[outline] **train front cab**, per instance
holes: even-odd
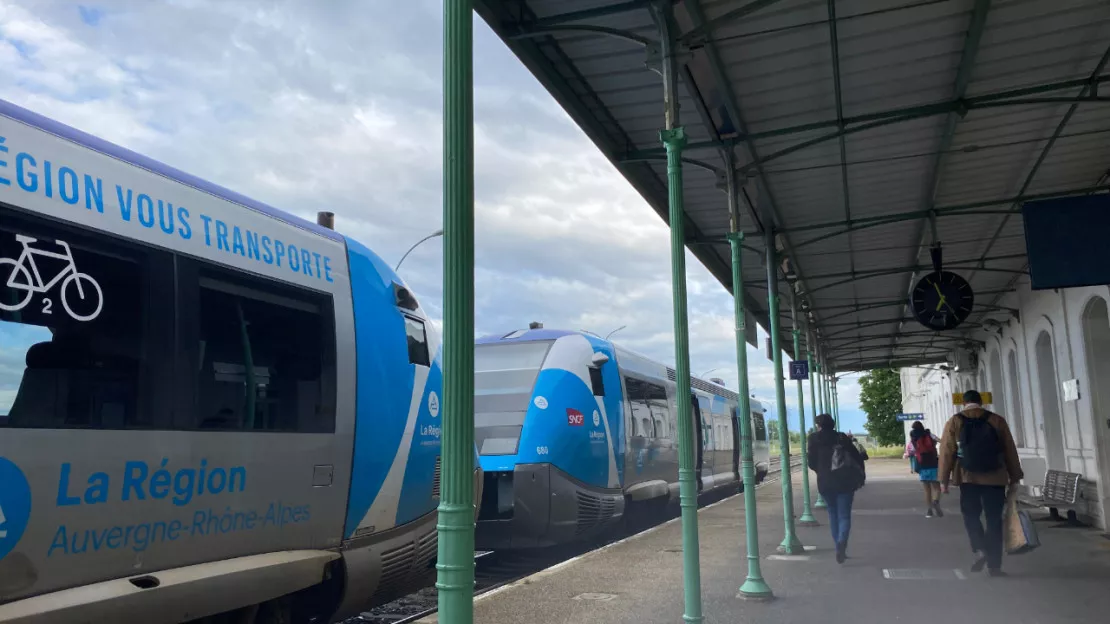
[[[625,503],[616,466],[623,451],[621,386],[613,349],[608,343],[571,332],[533,330],[480,339],[476,347],[475,398],[476,437],[484,473],[484,487],[476,533],[476,546],[480,549],[521,549],[547,547],[593,536],[622,520]]]
[[[355,328],[357,367],[357,394],[352,481],[344,526],[342,602],[336,616],[348,616],[429,585],[434,581],[434,565],[438,549],[436,509],[440,501],[442,412],[442,350],[439,337],[412,294],[392,269],[370,250],[348,238]],[[474,454],[474,495],[481,496],[482,474],[476,450]]]

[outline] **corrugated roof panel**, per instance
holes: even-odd
[[[539,17],[547,17],[555,15],[559,15],[602,7],[609,6],[614,3],[610,0],[530,0],[527,4],[530,9]]]
[[[928,208],[970,207],[966,214],[938,216],[936,223],[947,263],[967,262],[966,277],[983,292],[1011,287],[1025,263],[1021,216],[1011,204],[1082,85],[1047,89],[1050,83],[1089,77],[1110,44],[1110,4],[1104,0],[995,0],[990,4],[965,93],[969,98],[1032,86],[1027,92],[971,101],[948,140],[944,137],[972,20],[974,0],[944,2],[839,0],[836,5],[842,97],[848,121],[844,140],[851,215],[859,227],[892,214],[898,220],[843,233],[843,226],[816,228],[845,218],[827,1],[783,0],[719,27],[703,48],[699,39],[688,58],[698,102],[680,85],[681,118],[693,145],[683,155],[722,168],[720,147],[711,140],[719,127],[743,130],[723,94],[732,91],[766,175],[757,176],[743,135],[736,144],[737,164],[763,223],[772,198],[820,325],[823,306],[862,305],[861,310],[842,306],[823,336],[884,335],[854,349],[859,358],[937,356],[919,344],[922,328],[909,320],[900,331],[913,333],[892,352],[888,340],[899,323],[884,323],[885,314],[901,315],[902,306],[865,307],[870,302],[904,299],[911,275],[903,266],[916,254],[917,262],[927,263],[928,221],[898,216]],[[665,168],[657,135],[662,122],[662,91],[658,76],[645,68],[646,52],[637,45],[595,33],[563,32],[539,40],[515,41],[512,36],[534,25],[529,9],[542,16],[627,4],[619,1],[477,1],[478,10],[614,161],[637,149],[646,162],[622,164],[621,169],[657,209],[666,206]],[[1026,193],[1071,192],[1101,182],[1110,166],[1110,107],[1099,102],[1081,104],[1032,178]],[[714,174],[685,167],[686,208],[697,234],[716,241],[729,229],[727,203]],[[647,4],[628,10],[582,17],[577,23],[623,29],[656,40]],[[694,251],[723,283],[729,282],[727,245],[700,242]],[[744,4],[740,0],[703,0],[701,10],[710,21]],[[708,49],[716,47],[728,85],[717,84]],[[675,17],[684,30],[695,25],[687,3],[678,3]],[[765,294],[756,277],[748,294],[758,311]],[[745,204],[741,223],[748,232],[758,228]],[[889,113],[906,106],[913,119],[890,120]],[[933,165],[943,144],[949,145],[934,179]],[[1014,256],[986,262],[985,270],[973,270],[981,257]],[[745,245],[762,248],[762,236],[753,232]],[[746,249],[744,262],[760,264],[760,254]],[[973,313],[972,321],[992,312],[984,308]],[[897,269],[881,276],[867,271]],[[859,133],[859,124],[875,126]]]
[[[840,52],[842,81],[846,116],[934,102],[950,97],[963,45],[963,34],[969,18],[961,13],[927,17],[907,23],[893,23],[883,16],[869,17],[857,24],[846,24],[840,33]]]
[[[1024,1],[994,3],[983,36],[972,82],[969,86],[969,95],[977,95],[1001,90],[1086,77],[1090,74],[1107,45],[1110,22],[1110,4],[1100,0],[1069,0],[1046,2]]]
[[[832,133],[828,129],[794,133],[789,135],[760,138],[754,141],[765,167],[779,170],[817,166],[822,166],[839,163],[838,143],[834,140],[823,140],[802,149],[793,149],[798,145],[827,137]]]

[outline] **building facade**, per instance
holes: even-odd
[[[960,410],[952,401],[952,394],[972,389],[992,392],[992,404],[986,407],[1004,416],[1010,425],[1021,456],[1026,485],[1040,485],[1048,468],[1078,473],[1084,477],[1080,518],[1106,530],[1110,513],[1110,290],[1105,286],[1054,290],[1032,291],[1025,276],[1015,285],[1016,290],[992,304],[1013,311],[1007,322],[986,321],[969,332],[967,344],[952,352],[948,363],[901,369],[903,412],[925,414],[925,425],[939,436],[947,419]],[[912,423],[906,422],[907,437]]]

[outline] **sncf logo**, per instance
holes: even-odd
[[[571,426],[580,426],[584,425],[584,415],[578,410],[571,408],[566,408],[567,418],[567,423]]]
[[[13,550],[20,540],[28,524],[31,508],[31,491],[28,482],[20,469],[12,461],[0,456],[0,559],[4,558]]]

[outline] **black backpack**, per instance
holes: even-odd
[[[853,443],[843,434],[838,434],[837,441],[832,445],[830,463],[830,479],[833,486],[838,492],[852,492],[859,489],[863,485],[864,477],[863,468],[849,450]]]
[[[959,440],[959,461],[963,470],[973,473],[987,473],[995,471],[1003,466],[1003,449],[997,429],[988,421],[993,414],[989,413],[980,418],[969,418],[962,414],[957,414],[961,418],[962,424]]]

